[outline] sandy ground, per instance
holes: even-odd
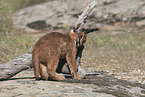
[[[87,84],[71,83],[60,82],[52,81],[43,81],[45,80],[36,81],[34,78],[33,71],[31,68],[30,70],[26,70],[18,74],[9,80],[5,81],[1,81],[0,84],[0,97],[113,97],[112,95],[101,93],[93,92],[93,91],[97,86],[89,84],[88,86]]]

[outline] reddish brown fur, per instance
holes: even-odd
[[[59,76],[55,74],[55,73],[59,59],[65,59],[65,57],[67,61],[71,70],[71,72],[74,76],[75,79],[82,79],[82,77],[77,74],[77,68],[78,66],[76,60],[76,49],[77,51],[74,41],[76,41],[78,34],[70,31],[65,34],[55,33],[51,33],[46,35],[39,39],[35,46],[34,45],[34,49],[32,53],[33,57],[34,71],[36,79],[39,79],[39,72],[41,76],[44,79],[48,80],[48,76],[49,75],[50,78],[54,80],[63,80],[64,78],[63,76]],[[48,75],[47,76],[46,71],[48,74]],[[47,70],[46,68],[47,66]]]
[[[82,79],[82,77],[77,74],[77,69],[78,65],[76,59],[77,48],[75,47],[82,45],[86,40],[86,38],[87,34],[85,29],[84,31],[79,34],[76,33],[71,30],[72,31],[69,31],[65,34],[58,33],[56,32],[50,33],[40,38],[36,44],[35,45],[33,50],[32,55],[34,70],[35,75],[36,79],[39,79],[39,74],[41,75],[42,79],[48,80],[48,76],[49,77],[53,80],[63,80],[66,78],[63,76],[57,76],[55,72],[60,58],[61,59],[66,59],[68,64],[71,71],[71,74],[73,74],[75,79]]]

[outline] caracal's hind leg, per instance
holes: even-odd
[[[74,77],[75,79],[79,79],[79,80],[83,78],[83,77],[77,74],[77,71],[78,65],[76,60],[74,54],[69,53],[69,54],[66,55],[66,59],[68,64],[71,71],[71,73]]]
[[[40,74],[42,79],[48,80],[48,77],[47,68],[45,64],[40,63]]]
[[[51,58],[47,64],[47,72],[49,76],[52,80],[64,80],[66,78],[64,76],[58,75],[54,72],[56,71],[58,65],[59,59],[59,57],[55,57],[57,56],[53,57],[52,56],[52,60]]]
[[[34,57],[33,62],[34,73],[36,80],[39,80],[40,79],[39,74],[40,74],[39,71],[39,67],[40,69],[39,65],[40,65],[39,59],[35,58]]]

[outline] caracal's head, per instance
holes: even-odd
[[[71,38],[75,43],[76,47],[79,47],[85,44],[87,38],[87,34],[91,33],[92,32],[100,30],[97,28],[95,29],[84,29],[79,33],[75,32],[73,29],[69,31],[69,34]]]

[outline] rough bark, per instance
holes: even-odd
[[[88,5],[83,12],[79,17],[78,20],[75,25],[73,29],[74,29],[75,32],[80,33],[81,32],[83,28],[85,23],[86,23],[86,20],[90,13],[93,9],[97,3],[97,0],[94,0],[94,1],[88,4]]]
[[[28,53],[26,53],[12,60],[5,64],[0,65],[0,80],[4,80],[8,79],[12,77],[18,73],[22,71],[30,68],[31,66],[32,68],[32,60],[31,62],[32,58],[32,53],[31,55],[32,48],[31,48]]]

